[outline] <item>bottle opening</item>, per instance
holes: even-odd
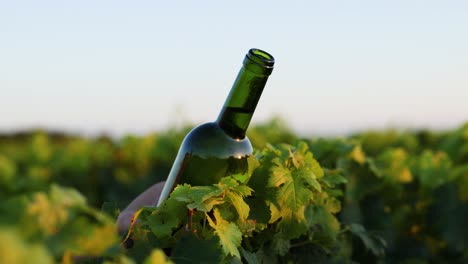
[[[252,53],[255,55],[259,56],[267,60],[273,60],[273,57],[269,54],[268,53],[258,49],[252,49]]]
[[[268,53],[262,50],[258,49],[250,49],[247,55],[248,58],[254,62],[261,65],[261,66],[268,67],[273,67],[274,63],[274,57]]]

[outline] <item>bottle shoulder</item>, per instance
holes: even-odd
[[[231,137],[222,130],[216,122],[210,122],[198,126],[192,129],[185,138],[182,144],[182,148],[183,152],[189,153],[203,157],[218,157],[222,158],[235,157],[241,157],[251,155],[253,151],[252,146],[248,138],[246,137],[242,139],[235,139]]]

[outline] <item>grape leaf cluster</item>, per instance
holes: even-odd
[[[249,173],[242,175],[228,175],[215,184],[208,186],[191,186],[187,184],[177,186],[166,201],[159,207],[145,207],[138,214],[139,224],[132,230],[134,239],[141,245],[146,244],[148,248],[153,247],[165,249],[172,260],[178,263],[201,261],[215,263],[233,261],[253,263],[280,262],[297,258],[293,251],[308,248],[314,255],[310,258],[335,258],[333,254],[339,250],[338,237],[341,227],[335,216],[341,209],[339,198],[342,194],[338,187],[347,181],[336,171],[325,171],[313,157],[306,143],[302,142],[295,145],[282,144],[275,146],[268,146],[249,160]]]

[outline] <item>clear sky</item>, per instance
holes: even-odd
[[[254,47],[266,50],[277,58],[275,68],[259,103],[251,124],[258,123],[280,114],[297,132],[315,134],[344,134],[361,129],[394,127],[407,128],[452,128],[468,120],[468,1],[419,1],[415,0],[389,1],[230,1],[96,1],[0,1],[0,131],[40,127],[87,133],[145,133],[185,122],[200,123],[215,120],[248,49]]]

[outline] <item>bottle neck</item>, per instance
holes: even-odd
[[[273,57],[265,52],[261,53],[268,55],[268,58],[259,57],[258,55],[253,54],[251,49],[245,59],[243,65],[225,102],[216,122],[230,137],[237,139],[242,139],[245,137],[246,131],[249,125],[256,107],[272,69],[273,63]],[[262,58],[264,60],[269,59],[265,62],[261,62]],[[250,56],[257,56],[252,59]],[[270,63],[267,65],[263,64]]]

